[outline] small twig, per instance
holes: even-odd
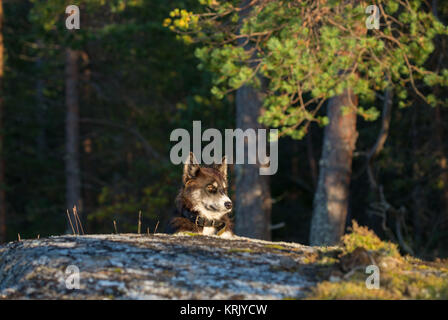
[[[150,231],[148,226],[147,228],[147,235],[149,236]]]
[[[81,118],[78,122],[98,125],[107,126],[116,128],[124,130],[133,135],[138,139],[139,139],[142,144],[142,146],[147,155],[150,159],[163,160],[162,155],[155,150],[149,143],[146,139],[137,129],[132,127],[128,127],[119,123],[115,123],[111,121],[105,120],[85,118]]]
[[[298,185],[300,187],[309,192],[314,193],[314,190],[312,186],[311,186],[305,181],[297,177],[291,177],[293,176],[289,177],[291,181]]]
[[[37,239],[40,239],[40,234],[38,234],[37,237]]]
[[[382,217],[382,227],[385,232],[392,241],[396,241],[397,240],[401,248],[407,253],[411,255],[415,255],[412,249],[405,241],[401,231],[401,221],[404,225],[404,215],[406,214],[406,210],[403,206],[398,209],[394,208],[386,199],[384,193],[382,185],[379,185],[378,188],[379,198],[379,202],[371,204],[372,209],[371,213],[378,215]],[[386,223],[387,217],[388,211],[394,216],[395,220],[395,230],[397,238],[396,240],[394,233],[388,228]]]
[[[67,216],[70,223],[72,230],[74,236],[75,234],[74,228],[70,217],[70,215],[68,209],[67,210]]]
[[[116,222],[114,219],[113,222],[116,235],[117,234],[118,234]]]
[[[370,187],[375,190],[378,189],[378,184],[374,176],[373,171],[373,161],[380,153],[383,149],[386,141],[389,135],[392,114],[393,94],[393,90],[390,86],[385,89],[385,93],[382,113],[381,128],[379,132],[375,143],[370,150],[361,154],[366,157],[366,161],[362,168],[358,172],[354,174],[354,179],[356,179],[367,170],[368,180]],[[387,79],[391,78],[388,74]]]
[[[159,221],[158,221],[155,227],[154,234],[156,233],[158,225],[159,225]]]
[[[21,241],[21,237],[19,232],[18,235],[18,241]]]
[[[76,218],[75,212],[72,210],[74,218],[74,220],[76,228],[76,235],[79,235],[79,229],[78,220]]]
[[[285,225],[285,222],[281,222],[273,225],[270,225],[270,230],[274,230],[279,229],[285,227],[286,223]]]
[[[404,221],[405,208],[403,207],[402,207],[396,211],[397,214],[395,222],[396,231],[397,237],[401,246],[407,253],[411,255],[415,255],[412,249],[405,241],[401,231],[401,221],[405,222]]]
[[[77,210],[76,206],[74,206],[73,211],[76,218],[79,223],[83,236],[85,234],[83,228],[81,221],[77,212]]]
[[[141,234],[141,215],[142,217],[141,211],[139,211],[138,226],[138,234]]]
[[[356,267],[351,270],[346,274],[342,277],[345,279],[347,279],[351,277],[355,272],[364,268],[363,266],[358,266]]]

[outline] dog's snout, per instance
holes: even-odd
[[[224,204],[227,209],[231,209],[232,207],[232,202],[230,201],[225,202]]]

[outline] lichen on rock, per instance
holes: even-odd
[[[231,239],[193,234],[168,235],[164,234],[141,235],[137,234],[67,236],[58,236],[41,239],[16,241],[0,246],[0,299],[303,299],[448,299],[448,264],[446,260],[426,262],[410,256],[401,256],[395,244],[383,242],[370,230],[354,225],[353,231],[343,237],[339,246],[323,247],[311,247],[293,243],[264,241],[241,237]],[[375,289],[366,288],[366,266],[375,264],[380,272],[380,287]],[[67,285],[70,276],[69,267],[79,271],[79,288],[74,289]]]
[[[176,236],[161,234],[149,235],[122,234],[116,235],[59,236],[36,240],[24,240],[10,243],[0,247],[0,298],[63,299],[249,299],[281,299],[287,297],[303,297],[305,293],[304,289],[312,285],[313,281],[300,272],[302,252],[313,250],[308,247],[290,243],[281,243],[283,250],[267,247],[268,242],[239,237],[229,240],[213,237],[180,235]],[[69,275],[66,271],[68,266],[75,266],[79,269],[80,289],[67,289],[66,282]]]

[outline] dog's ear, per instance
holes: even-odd
[[[185,184],[190,180],[196,177],[199,172],[200,168],[199,164],[197,160],[192,152],[190,152],[189,156],[186,161],[184,165],[183,174],[183,183]]]
[[[215,164],[214,167],[216,169],[220,172],[224,179],[227,180],[227,159],[225,155],[222,159],[220,164]]]

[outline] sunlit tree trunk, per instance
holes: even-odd
[[[325,128],[322,154],[319,166],[319,175],[317,188],[314,200],[312,221],[311,225],[310,242],[311,245],[332,245],[338,242],[344,231],[348,207],[349,191],[353,153],[358,135],[356,127],[356,111],[354,110],[358,102],[357,98],[349,89],[341,95],[331,98],[328,103],[328,111],[329,123]],[[351,108],[343,111],[343,106]]]
[[[258,165],[247,164],[247,154],[245,164],[241,164],[235,165],[236,189],[235,209],[236,215],[236,219],[235,230],[238,235],[267,240],[271,239],[270,227],[271,215],[271,198],[270,194],[269,177],[260,175]],[[237,90],[236,97],[236,125],[243,130],[251,128],[256,130],[263,127],[257,121],[261,113],[263,100],[262,95],[262,91],[246,85]],[[247,5],[251,2],[247,0],[242,2],[242,8],[246,8],[240,12],[242,18],[248,15],[250,10]],[[249,51],[254,48],[250,44],[246,44],[244,48]],[[244,43],[245,39],[240,39],[240,44]]]
[[[3,126],[4,107],[3,102],[4,104],[3,80],[4,72],[4,54],[3,31],[3,2],[4,1],[0,0],[0,242],[6,241],[6,208],[5,185],[5,174],[4,151],[4,124]]]
[[[81,184],[80,179],[79,154],[79,112],[78,81],[79,77],[78,62],[79,55],[78,52],[71,49],[66,49],[65,73],[66,117],[66,153],[65,158],[66,186],[66,202],[67,208],[72,216],[73,206],[77,205],[78,213],[82,212],[81,204],[80,191]],[[70,224],[67,221],[67,232],[71,232]],[[72,223],[76,219],[71,216]]]
[[[271,236],[270,231],[271,202],[269,182],[269,176],[265,175],[260,175],[258,165],[248,164],[246,160],[244,164],[235,165],[236,185],[236,199],[235,203],[236,219],[236,232],[238,235],[261,239],[269,240]],[[257,130],[262,127],[257,120],[260,114],[262,103],[261,95],[259,91],[245,85],[236,92],[236,119],[237,127],[243,130],[250,128]]]

